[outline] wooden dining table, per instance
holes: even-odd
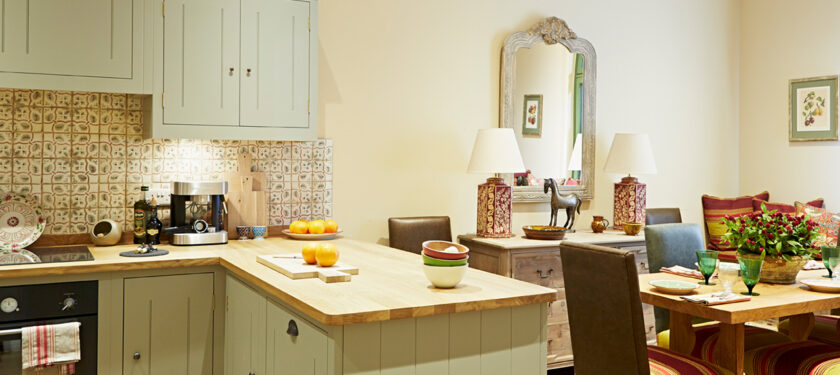
[[[736,374],[744,374],[744,335],[745,323],[774,318],[790,318],[789,336],[795,341],[806,340],[814,326],[814,312],[840,308],[840,294],[816,292],[799,283],[787,285],[760,283],[756,285],[753,291],[760,294],[748,301],[708,306],[683,300],[678,296],[659,292],[648,283],[653,280],[669,280],[696,281],[696,279],[664,273],[639,274],[639,283],[642,302],[670,310],[670,349],[690,356],[695,342],[695,337],[692,322],[693,316],[720,322],[720,334],[715,350],[715,354],[718,364]],[[826,270],[800,271],[797,280],[822,278]],[[718,292],[724,290],[718,281],[717,285],[703,286],[696,290],[694,294],[702,294]],[[746,292],[746,286],[739,282],[732,290],[737,293]]]

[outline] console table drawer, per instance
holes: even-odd
[[[521,254],[516,254],[512,256],[512,274],[514,278],[524,281],[548,287],[557,288],[563,288],[564,284],[561,261],[559,251],[552,251],[552,252]]]
[[[561,324],[549,324],[547,330],[548,341],[547,358],[550,367],[555,367],[550,364],[561,362],[569,361],[573,358],[572,353],[572,348],[570,332],[570,328],[568,323]]]
[[[557,290],[558,300],[549,303],[548,316],[547,315],[548,323],[549,324],[568,323],[568,313],[566,300],[565,295],[565,288],[561,288]]]

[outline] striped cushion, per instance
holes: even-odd
[[[834,346],[812,341],[803,341],[783,344],[773,345],[745,352],[745,372],[750,375],[768,375],[772,374],[783,375],[833,375],[840,374],[840,348]]]
[[[710,363],[691,358],[687,356],[654,346],[648,346],[648,352],[650,372],[651,375],[709,375],[714,374],[727,375],[731,375],[732,373]]]
[[[769,193],[766,191],[754,196],[746,196],[735,198],[726,199],[707,195],[702,195],[702,202],[706,226],[706,230],[710,244],[719,250],[734,250],[734,246],[725,245],[721,243],[722,237],[727,231],[726,226],[722,223],[723,217],[728,215],[735,216],[739,216],[753,212],[753,206],[752,202],[754,198],[760,199],[765,201],[769,200]]]
[[[753,202],[753,211],[762,211],[761,204],[762,206],[762,202],[768,210],[775,210],[782,213],[795,213],[797,209],[795,205],[782,203],[777,203],[769,202],[754,197]],[[821,208],[824,207],[824,202],[823,198],[818,198],[814,200],[807,202],[806,205],[813,207]]]
[[[695,336],[695,344],[691,354],[693,357],[714,362],[713,353],[719,337],[719,323],[705,323],[694,326]],[[770,330],[758,327],[745,326],[745,350],[748,350],[774,344],[778,344],[790,342],[790,338],[783,334]],[[657,343],[660,347],[669,348],[669,331],[665,330],[657,335]]]
[[[832,345],[840,346],[840,335],[838,335],[837,323],[840,317],[829,315],[816,315],[814,326],[808,339]],[[789,331],[789,320],[785,319],[779,323],[778,331],[787,335]]]

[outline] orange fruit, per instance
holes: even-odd
[[[313,242],[303,247],[302,252],[302,256],[305,262],[309,264],[316,264],[316,255],[317,251],[320,247],[320,244]]]
[[[316,220],[309,223],[308,224],[308,230],[310,234],[321,234],[325,232],[325,226],[323,222],[324,221],[320,221]]]
[[[303,221],[295,221],[293,222],[292,222],[289,228],[290,232],[300,234],[306,234],[308,229],[307,223]]]
[[[321,244],[318,249],[316,253],[316,259],[318,264],[323,267],[328,267],[334,265],[337,261],[339,257],[339,253],[337,249],[334,245],[330,244]]]
[[[338,223],[334,220],[327,220],[325,223],[325,232],[328,233],[336,233],[338,230]]]

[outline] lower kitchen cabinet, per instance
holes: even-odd
[[[123,375],[173,374],[184,375],[194,375],[213,374],[214,319],[214,273],[201,273],[181,275],[129,278],[124,279]]]
[[[226,327],[225,350],[225,375],[327,375],[328,336],[324,331],[285,308],[268,300],[249,287],[229,275],[226,280]]]

